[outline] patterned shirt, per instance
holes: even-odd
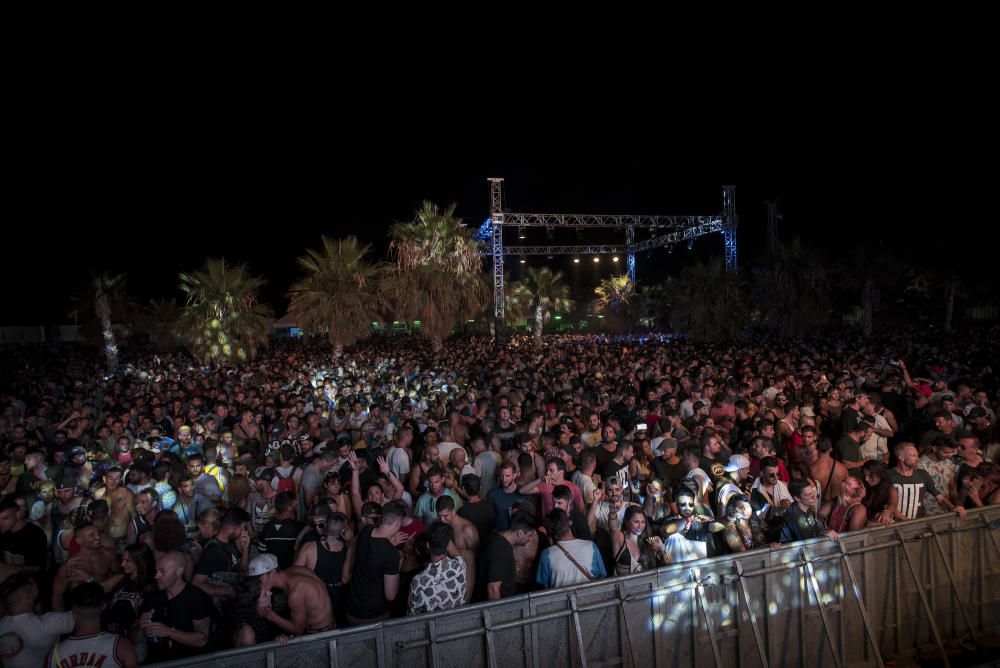
[[[955,477],[958,467],[952,460],[933,460],[926,456],[920,457],[920,468],[925,469],[932,479],[937,490],[947,496],[950,488],[950,484]],[[935,498],[929,496],[923,499],[923,503],[926,514],[930,515],[944,513],[943,509]]]
[[[413,578],[410,589],[410,600],[408,614],[412,615],[427,612],[456,608],[463,604],[467,590],[467,570],[465,560],[460,557],[446,557],[439,562],[430,564]]]

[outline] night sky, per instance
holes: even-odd
[[[3,325],[67,323],[67,296],[93,270],[127,271],[129,291],[140,301],[177,296],[177,272],[198,268],[208,256],[244,262],[269,281],[264,297],[282,315],[288,286],[297,278],[296,256],[318,244],[321,232],[334,236],[352,233],[373,244],[373,259],[385,257],[385,231],[393,222],[409,220],[422,199],[458,204],[457,215],[476,228],[488,214],[488,176],[505,176],[508,210],[580,213],[709,214],[721,212],[721,185],[736,184],[741,264],[749,264],[765,244],[765,199],[781,198],[783,239],[797,235],[834,257],[861,243],[886,243],[915,260],[949,266],[957,264],[996,280],[987,260],[996,254],[986,241],[991,193],[970,154],[976,123],[927,125],[919,112],[903,118],[851,108],[796,109],[704,116],[635,110],[638,106],[553,106],[515,113],[462,111],[456,103],[440,113],[415,112],[402,105],[339,114],[322,120],[287,114],[250,117],[191,113],[178,123],[102,117],[93,123],[50,126],[17,139],[13,153],[17,171],[10,182],[13,207],[4,228]],[[721,236],[713,236],[668,255],[662,248],[639,258],[639,283],[682,268],[685,262],[721,254]],[[548,263],[567,270],[581,290],[613,271],[609,258],[574,268],[566,257]],[[621,243],[624,233],[609,231],[603,242]],[[538,230],[526,243],[545,243],[545,231]],[[573,243],[572,231],[556,239]]]

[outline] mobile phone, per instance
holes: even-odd
[[[640,423],[636,425],[636,430],[639,431],[646,431],[647,429],[647,424],[645,423]]]

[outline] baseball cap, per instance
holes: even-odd
[[[248,572],[248,576],[253,577],[258,577],[272,571],[277,570],[278,566],[277,558],[271,554],[262,554],[252,559],[249,565]]]
[[[61,478],[56,481],[56,490],[73,489],[76,485],[75,480],[68,478]]]
[[[733,454],[724,468],[726,472],[735,472],[745,468],[750,468],[750,462],[746,456],[739,454]]]
[[[678,443],[676,439],[669,437],[656,437],[651,442],[651,448],[656,452],[662,452],[665,450],[672,448],[676,449],[678,447]]]
[[[967,410],[966,416],[970,418],[976,418],[985,417],[988,415],[985,409],[979,406],[974,406]]]

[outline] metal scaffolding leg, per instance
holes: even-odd
[[[504,314],[505,300],[503,246],[502,234],[504,219],[502,204],[503,178],[490,178],[491,198],[490,208],[491,214],[491,220],[494,290],[494,318],[495,342],[499,345],[504,345],[506,341],[506,334]]]
[[[736,271],[738,267],[736,230],[738,223],[738,219],[735,206],[735,186],[723,186],[724,219],[724,239],[726,266],[727,271]]]
[[[628,249],[627,260],[627,270],[629,281],[634,287],[636,281],[636,260],[635,253],[631,250],[635,242],[635,227],[630,225],[626,229],[626,248]]]
[[[492,228],[492,246],[493,258],[495,340],[498,345],[506,344],[506,338],[504,305],[505,297],[504,274],[504,261],[502,235],[502,213],[498,222],[494,217]]]

